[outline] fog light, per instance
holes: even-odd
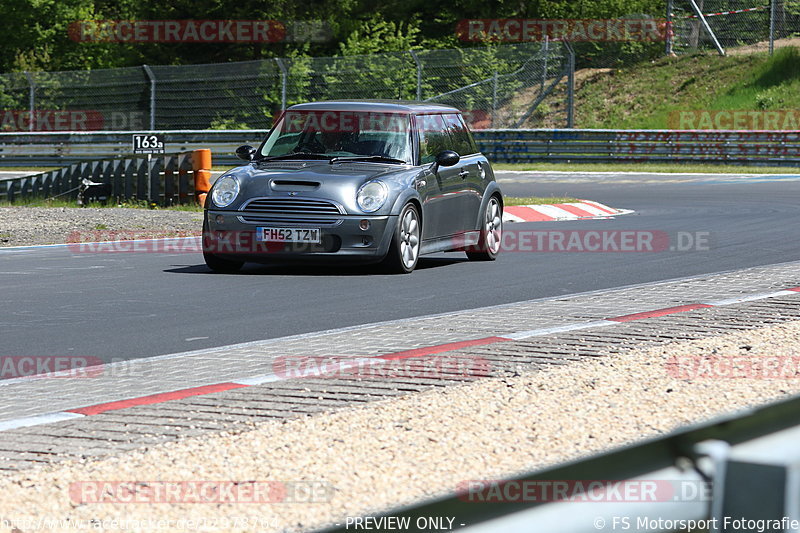
[[[362,219],[359,224],[360,229],[363,231],[367,231],[370,227],[370,221],[366,219]]]
[[[219,224],[223,224],[225,220],[224,216],[222,215],[216,215],[215,220],[216,223]]]

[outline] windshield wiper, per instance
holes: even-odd
[[[385,156],[377,155],[371,156],[347,156],[335,157],[330,160],[331,165],[335,162],[360,161],[373,162],[383,162],[396,163],[407,164],[406,161],[395,158]]]
[[[293,153],[276,156],[268,156],[257,160],[256,162],[265,162],[282,160],[301,159],[311,159],[330,160],[332,156],[327,156],[322,154],[301,152],[296,152],[298,153]]]

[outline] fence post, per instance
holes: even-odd
[[[576,59],[575,52],[569,42],[565,41],[569,56],[568,67],[568,84],[567,107],[567,128],[574,128],[574,107],[575,85],[575,75]]]
[[[667,0],[666,23],[666,36],[665,53],[668,57],[672,55],[673,51],[673,0]]]
[[[697,16],[703,28],[707,31],[720,55],[725,56],[726,52],[717,38],[716,34],[714,33],[701,9],[698,5],[695,0],[689,0],[693,10]]]
[[[24,73],[28,82],[29,86],[29,131],[34,131],[35,115],[35,92],[36,86],[35,81],[32,76],[30,72],[26,71]]]
[[[281,111],[285,110],[287,105],[287,83],[288,71],[282,59],[278,58],[274,58],[281,72]]]
[[[494,128],[496,121],[497,98],[498,84],[498,73],[495,69],[493,77],[492,102],[491,119],[491,127]]]
[[[548,72],[549,43],[549,36],[545,34],[542,47],[544,62],[542,73],[541,83],[540,88],[540,92],[544,91],[546,81]]]
[[[421,102],[422,98],[422,65],[417,55],[414,50],[409,50],[409,53],[412,57],[416,65],[417,74],[416,89],[416,100]]]
[[[770,19],[769,42],[769,51],[770,57],[774,52],[775,28],[776,22],[776,6],[777,0],[771,0],[770,7]]]
[[[148,202],[166,206],[167,205],[167,199],[165,195],[164,204],[161,204],[161,175],[163,170],[162,157],[152,158],[151,154],[148,154],[147,166],[148,178],[148,186],[147,188]]]
[[[151,69],[148,65],[143,65],[143,68],[147,76],[150,83],[150,130],[153,131],[155,130],[156,96],[156,79],[154,74]]]

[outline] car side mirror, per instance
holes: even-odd
[[[448,150],[446,150],[439,153],[436,157],[436,162],[439,166],[446,167],[454,166],[460,161],[460,157],[458,153]]]
[[[433,174],[437,172],[439,167],[450,167],[456,165],[460,160],[459,154],[453,151],[449,150],[445,150],[437,154],[432,170]]]
[[[243,145],[236,149],[235,154],[241,159],[245,161],[252,161],[256,152],[256,149],[249,145]]]

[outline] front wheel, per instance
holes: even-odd
[[[492,196],[487,203],[484,215],[478,244],[473,249],[466,252],[469,259],[475,261],[492,261],[496,259],[500,251],[502,239],[502,208],[499,200],[496,196]]]
[[[416,268],[419,258],[421,235],[421,223],[418,211],[414,205],[409,203],[401,211],[390,246],[389,251],[382,265],[387,272],[402,274],[411,272]]]

